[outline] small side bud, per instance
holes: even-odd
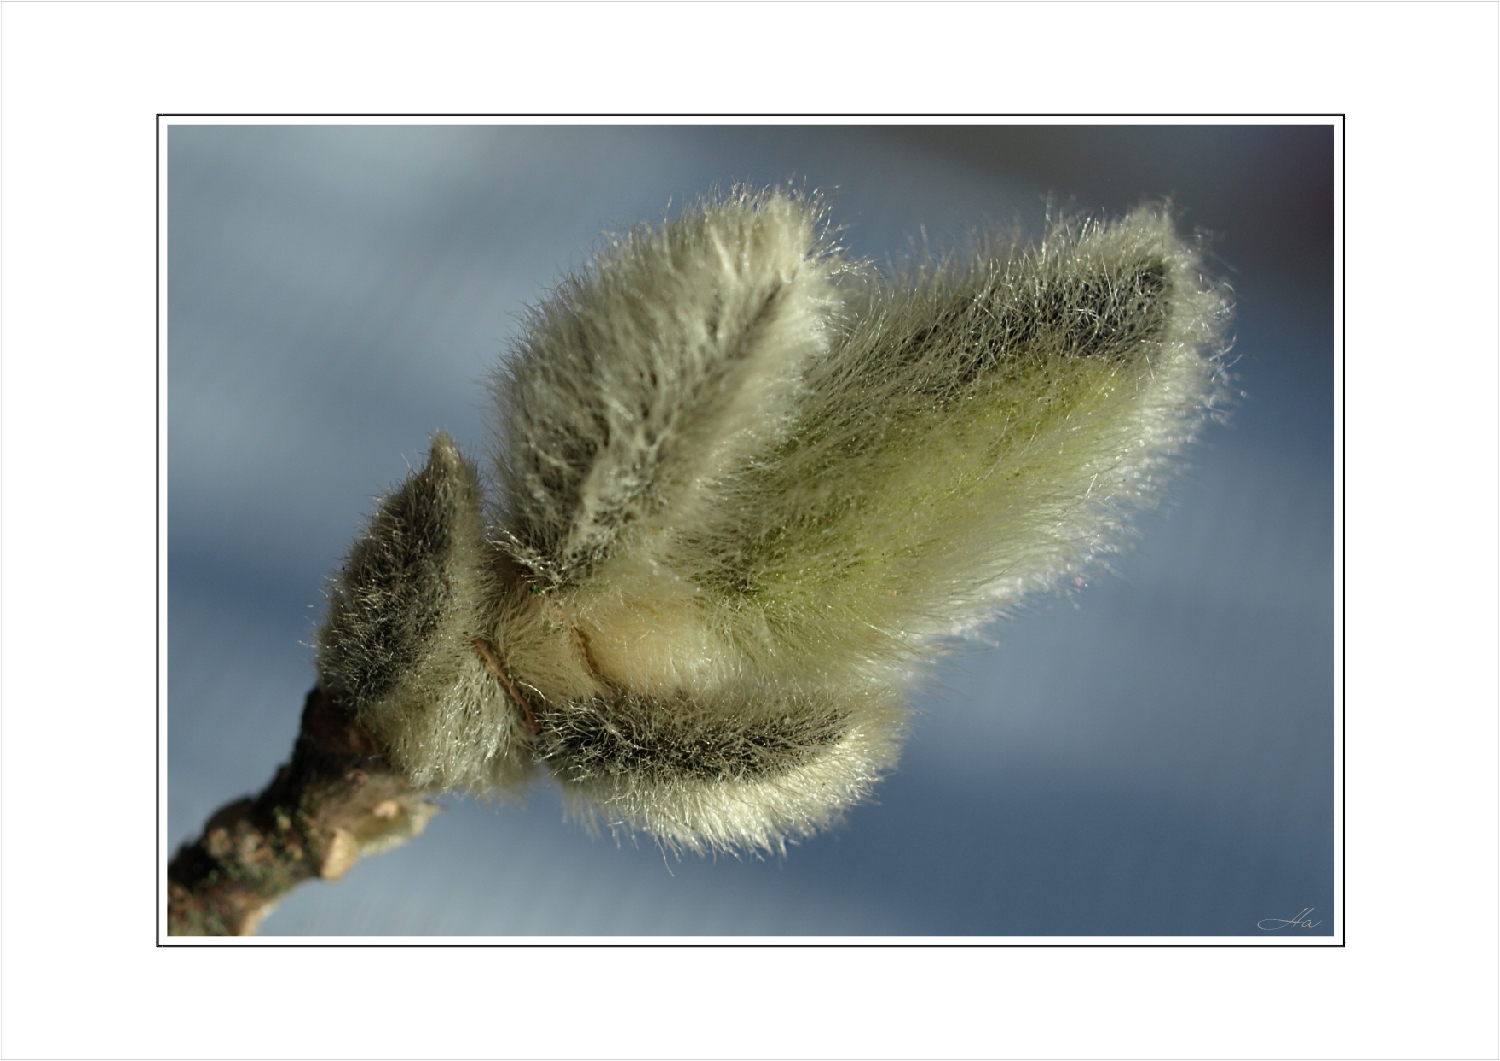
[[[427,465],[381,502],[365,533],[357,540],[329,596],[328,614],[319,633],[317,664],[321,688],[332,698],[349,704],[386,747],[388,754],[419,786],[505,788],[525,774],[520,714],[487,672],[473,642],[485,633],[486,602],[490,597],[490,552],[483,535],[482,498],[477,473],[446,434],[435,434]]]
[[[466,517],[478,516],[477,478],[446,434],[435,436],[428,464],[383,501],[365,533],[355,543],[330,598],[327,618],[319,636],[318,670],[322,687],[331,695],[365,709],[380,702],[429,656],[442,621],[455,605],[453,578],[456,538],[464,534]]]

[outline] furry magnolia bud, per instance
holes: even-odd
[[[985,245],[969,260],[925,265],[892,282],[843,259],[824,233],[817,204],[782,193],[738,193],[620,238],[530,315],[526,334],[496,378],[499,498],[485,530],[476,475],[445,435],[436,436],[428,465],[383,502],[336,584],[318,646],[323,689],[353,706],[417,784],[502,792],[544,766],[585,814],[648,831],[669,845],[775,848],[826,823],[864,795],[897,755],[906,686],[946,637],[1075,572],[1114,544],[1128,507],[1151,501],[1168,460],[1190,438],[1217,397],[1227,302],[1161,210],[1142,209],[1119,223],[1056,225],[1037,250]]]

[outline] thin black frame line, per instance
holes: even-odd
[[[239,947],[293,949],[338,948],[351,949],[423,947],[449,949],[513,949],[517,948],[544,949],[558,948],[595,949],[607,947],[621,949],[767,949],[1000,949],[1042,948],[1053,949],[1206,949],[1210,948],[1291,950],[1308,949],[1341,949],[1347,944],[1328,938],[1328,942],[1311,942],[1316,937],[1303,937],[1310,942],[1286,943],[1019,943],[991,942],[961,943],[804,943],[800,942],[702,943],[667,941],[658,943],[560,942],[539,943],[517,942],[491,943],[431,943],[418,941],[341,943],[335,942],[302,943],[260,942],[237,944],[221,942],[157,944],[168,949],[229,948]]]
[[[155,545],[154,571],[156,576],[155,683],[156,725],[155,770],[157,811],[156,818],[156,937],[159,945],[162,937],[161,900],[164,883],[162,861],[162,699],[161,632],[162,610],[161,575],[162,536],[161,515],[161,375],[162,371],[161,288],[161,198],[161,138],[162,122],[158,116],[155,132],[155,234],[155,347],[156,351],[155,396],[155,510]]]
[[[160,136],[163,120],[172,117],[207,117],[215,115],[208,113],[185,113],[157,112],[155,134],[155,183],[156,199],[154,214],[156,223],[155,248],[156,279],[154,287],[156,297],[155,316],[155,337],[157,354],[155,408],[156,442],[156,509],[155,518],[157,550],[154,565],[156,576],[156,630],[155,634],[156,656],[156,765],[157,817],[156,825],[157,875],[156,947],[172,946],[161,941],[161,911],[159,899],[162,884],[161,849],[161,610],[161,471],[160,467],[161,451],[161,357],[161,186]],[[833,948],[856,947],[903,947],[948,948],[1044,947],[1048,948],[1107,947],[1151,948],[1171,947],[1198,949],[1220,947],[1246,948],[1267,946],[1264,944],[1234,943],[1123,943],[1116,944],[1096,943],[1065,944],[1061,943],[978,943],[968,944],[952,943],[918,944],[882,943],[854,944],[814,943],[740,943],[718,944],[666,943],[619,944],[603,943],[481,943],[443,944],[414,942],[410,943],[313,943],[301,944],[279,943],[252,944],[253,946],[310,948],[315,947],[482,947],[505,948],[526,947],[541,948],[564,947],[728,947],[738,948],[757,947],[810,947]],[[1347,133],[1347,112],[1317,113],[1278,113],[1259,115],[1244,113],[1209,115],[1179,113],[1165,114],[1148,113],[1138,114],[1101,114],[1097,117],[1232,117],[1327,117],[1336,120],[1342,133]],[[1330,943],[1314,942],[1280,945],[1298,947],[1347,947],[1347,941],[1343,913],[1347,908],[1347,848],[1339,853],[1343,871],[1340,887],[1340,918],[1334,927],[1336,935],[1344,935],[1343,939]],[[1341,297],[1340,308],[1340,334],[1345,337],[1345,346],[1339,353],[1341,366],[1345,371],[1340,380],[1340,397],[1347,396],[1347,267],[1339,276]],[[1342,261],[1347,259],[1347,135],[1340,140],[1340,160],[1342,164],[1340,176],[1340,214],[1344,224],[1341,234]],[[1347,737],[1347,632],[1341,631],[1343,653],[1340,662],[1341,687],[1346,691],[1337,704],[1343,737],[1341,752],[1346,751]],[[962,113],[937,115],[851,115],[850,117],[882,116],[887,117],[964,117],[968,116],[985,117],[1049,117],[1087,117],[1092,115],[1073,114],[973,115]],[[1338,500],[1342,509],[1347,495],[1347,414],[1340,428],[1341,449],[1340,468],[1343,473]],[[1345,577],[1341,586],[1340,602],[1347,611],[1347,522],[1340,527],[1340,567]],[[416,113],[403,115],[390,115],[401,117],[465,116],[488,117],[536,117],[559,116],[580,117],[588,115],[516,114],[512,115],[451,113]],[[377,117],[383,115],[364,112],[295,113],[293,112],[259,115],[266,117],[294,116],[315,117]],[[1341,777],[1341,801],[1340,815],[1343,835],[1347,845],[1347,768]],[[610,115],[609,117],[634,116],[639,117],[666,116],[707,117],[703,115],[671,115],[637,114],[633,115]],[[240,944],[219,943],[215,944],[184,944],[180,946],[244,946]],[[245,112],[234,112],[221,115],[227,117],[250,117],[255,115]],[[789,115],[765,115],[769,117]],[[805,117],[809,115],[791,115]]]
[[[1341,653],[1341,695],[1338,706],[1340,721],[1341,753],[1346,750],[1347,740],[1347,425],[1348,411],[1345,403],[1343,420],[1340,425],[1341,440],[1340,463],[1341,474],[1339,504],[1344,517],[1340,525],[1341,611],[1345,621],[1340,627]],[[1340,199],[1341,234],[1340,321],[1341,350],[1340,399],[1346,398],[1347,391],[1347,117],[1340,117],[1341,194]],[[1342,756],[1345,760],[1341,778],[1341,832],[1343,847],[1340,853],[1342,866],[1340,915],[1334,927],[1348,944],[1345,924],[1347,909],[1347,758]]]
[[[891,112],[860,112],[826,116],[801,112],[723,112],[711,113],[689,112],[627,112],[609,113],[587,112],[157,112],[157,118],[192,117],[385,117],[408,118],[434,117],[598,118],[602,119],[667,117],[712,119],[717,118],[902,118],[1162,118],[1346,118],[1346,112],[1009,112],[1004,113],[962,112],[897,113]]]

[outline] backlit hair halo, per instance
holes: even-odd
[[[669,847],[776,850],[828,823],[865,795],[898,755],[907,687],[945,643],[1029,594],[1060,586],[1118,544],[1129,511],[1152,502],[1177,455],[1221,401],[1228,302],[1164,207],[1144,206],[1118,222],[1054,221],[1038,246],[982,240],[968,256],[921,263],[890,279],[839,251],[815,197],[738,189],[686,210],[672,222],[623,233],[529,313],[524,334],[494,378],[493,496],[486,498],[479,471],[444,433],[434,436],[426,465],[380,503],[332,586],[316,646],[320,689],[354,714],[416,788],[509,793],[546,770],[581,816],[651,834]]]

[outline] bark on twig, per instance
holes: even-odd
[[[308,695],[292,757],[260,795],[225,804],[209,819],[200,838],[180,848],[168,868],[168,930],[170,935],[250,935],[278,900],[298,884],[313,877],[336,880],[362,856],[392,847],[421,832],[438,807],[426,801],[383,757],[373,735],[348,712],[315,688]]]

